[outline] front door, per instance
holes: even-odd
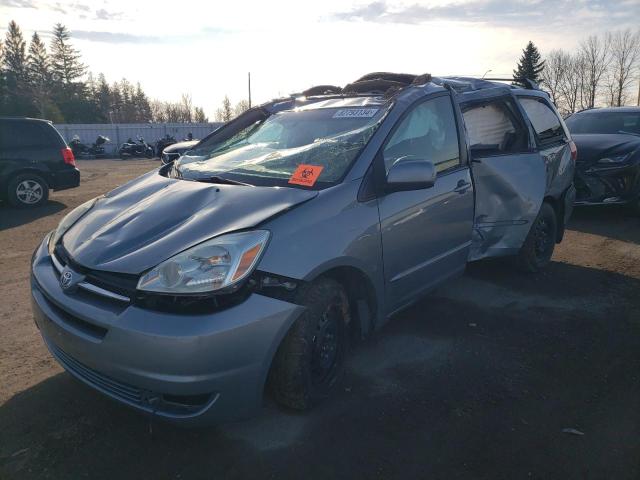
[[[461,160],[459,138],[456,119],[449,94],[427,100],[411,108],[400,121],[383,148],[380,161],[384,161],[385,175],[395,161],[406,156],[431,161],[438,172],[434,187],[416,190],[389,193],[379,198],[379,209],[381,224],[386,297],[389,313],[414,300],[418,295],[445,278],[464,270],[470,245],[473,215],[473,188],[468,165]]]

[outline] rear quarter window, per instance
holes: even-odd
[[[0,137],[0,148],[37,148],[50,147],[55,148],[61,146],[62,140],[55,129],[50,125],[40,122],[19,121],[2,122]]]
[[[520,115],[515,113],[515,106],[513,102],[499,99],[476,104],[462,105],[463,116],[467,131],[472,156],[477,157],[487,155],[500,155],[516,153],[527,150],[529,142],[529,137]]]
[[[520,98],[519,100],[536,133],[537,136],[541,143],[553,142],[561,140],[567,140],[565,132],[560,119],[551,107],[544,100],[535,98]]]

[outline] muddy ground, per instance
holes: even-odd
[[[621,209],[593,209],[576,212],[564,242],[557,248],[552,266],[540,275],[516,274],[506,262],[484,262],[472,265],[465,276],[449,283],[402,314],[352,353],[345,384],[337,396],[307,415],[283,411],[268,401],[260,416],[250,421],[206,430],[183,430],[154,422],[101,396],[63,372],[47,352],[32,321],[29,303],[29,258],[34,248],[70,208],[158,165],[153,161],[81,161],[82,187],[52,194],[50,204],[36,211],[16,211],[0,203],[0,282],[3,300],[0,309],[0,479],[61,478],[154,478],[159,479],[224,478],[447,478],[640,479],[640,221]],[[562,432],[571,427],[583,435]]]

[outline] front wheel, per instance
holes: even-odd
[[[346,352],[348,343],[349,305],[346,293],[339,283],[331,279],[325,278],[314,282],[302,292],[300,300],[306,307],[305,312],[295,322],[280,345],[273,362],[269,378],[269,386],[277,402],[284,406],[299,410],[306,410],[328,397],[344,374]]]
[[[40,175],[30,173],[18,175],[9,182],[7,194],[7,198],[12,205],[19,208],[26,208],[35,207],[41,205],[47,201],[49,193],[49,189],[46,181]]]
[[[534,222],[517,257],[517,262],[518,266],[522,271],[534,273],[539,271],[549,264],[555,247],[557,232],[557,221],[554,209],[549,203],[543,203],[539,213]]]

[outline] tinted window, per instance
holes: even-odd
[[[548,104],[544,100],[529,98],[521,98],[520,102],[536,133],[541,141],[552,140],[556,140],[559,138],[566,138],[560,119]]]
[[[19,122],[2,122],[2,135],[1,139],[3,148],[37,148],[45,146],[53,146],[54,142],[50,136],[49,132],[45,130],[45,126],[35,122],[17,121]]]
[[[636,112],[599,112],[597,111],[585,112],[572,115],[566,122],[567,126],[572,133],[579,134],[599,133],[604,134],[610,134],[625,133],[640,134],[640,111]]]
[[[525,150],[528,146],[528,135],[513,112],[513,105],[501,100],[467,106],[463,107],[463,115],[469,139],[472,154],[479,155],[495,155],[513,153]]]
[[[451,102],[450,97],[440,97],[423,103],[414,108],[401,122],[384,148],[383,155],[387,172],[397,159],[408,156],[431,161],[438,172],[458,166],[460,162],[457,128]]]

